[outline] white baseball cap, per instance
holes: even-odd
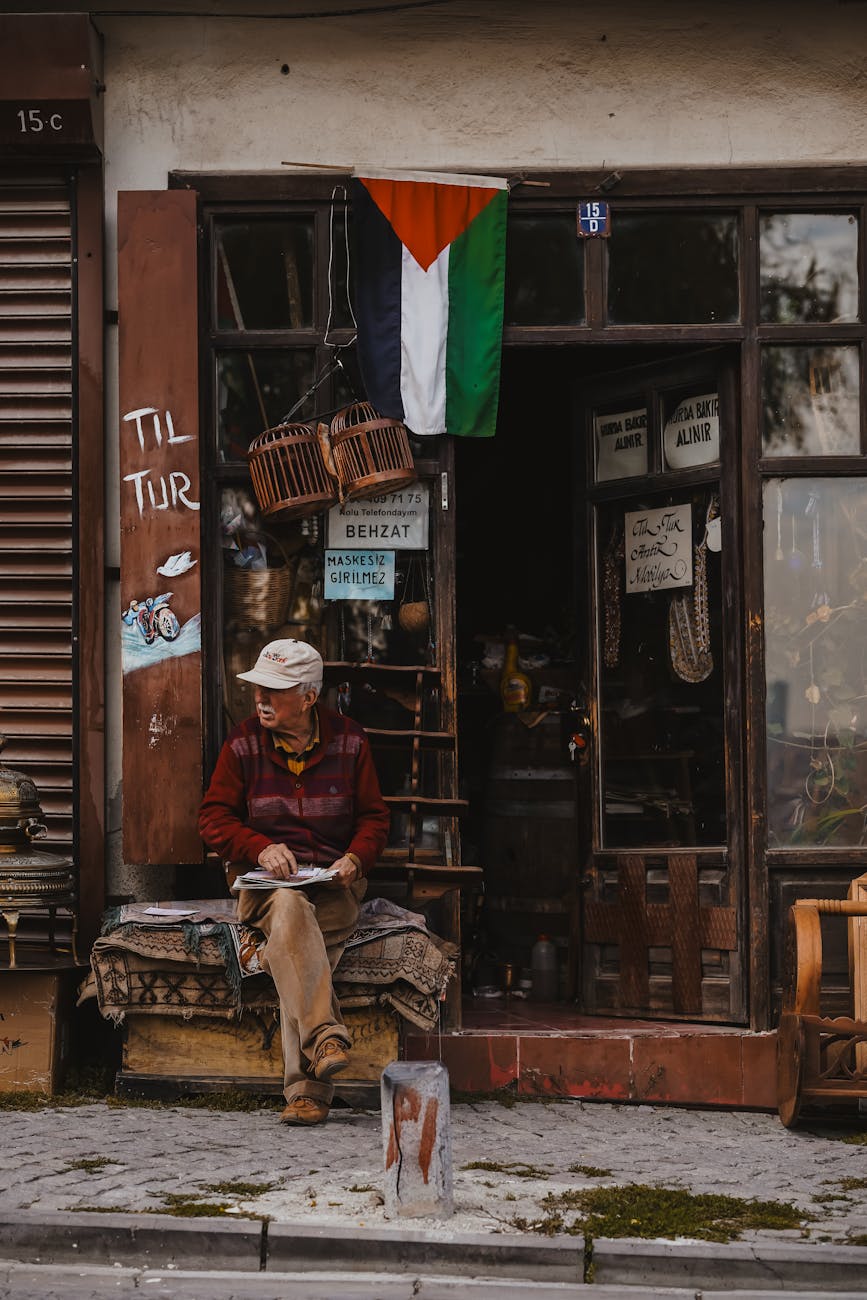
[[[323,660],[318,651],[308,643],[293,639],[281,639],[269,643],[263,647],[253,668],[246,672],[237,674],[237,678],[271,689],[289,689],[302,683],[321,681],[323,673]]]

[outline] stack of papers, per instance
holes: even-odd
[[[262,870],[253,870],[237,877],[232,886],[233,891],[252,889],[294,888],[331,881],[337,873],[334,869],[311,866],[301,866],[296,874],[288,879],[279,879]]]

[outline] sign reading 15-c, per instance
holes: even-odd
[[[607,202],[599,201],[587,201],[578,204],[578,235],[584,237],[609,237],[610,231],[609,206]]]
[[[37,134],[46,130],[57,132],[63,130],[63,116],[57,112],[45,114],[38,108],[31,108],[26,110],[22,108],[16,112],[20,133],[27,134]]]

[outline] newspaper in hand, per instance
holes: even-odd
[[[231,887],[234,892],[251,889],[256,890],[280,888],[297,888],[314,884],[327,883],[337,875],[335,869],[312,866],[299,866],[297,873],[286,879],[278,878],[261,869],[255,869],[237,877]]]

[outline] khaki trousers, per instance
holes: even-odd
[[[280,1004],[280,1022],[284,1070],[284,1095],[288,1101],[302,1095],[331,1104],[334,1089],[332,1083],[316,1080],[306,1072],[320,1044],[332,1035],[351,1046],[330,977],[356,924],[360,905],[366,891],[366,881],[354,882],[349,888],[329,887],[240,891],[238,906],[239,920],[264,932],[266,943],[258,952],[261,964],[275,982]]]

